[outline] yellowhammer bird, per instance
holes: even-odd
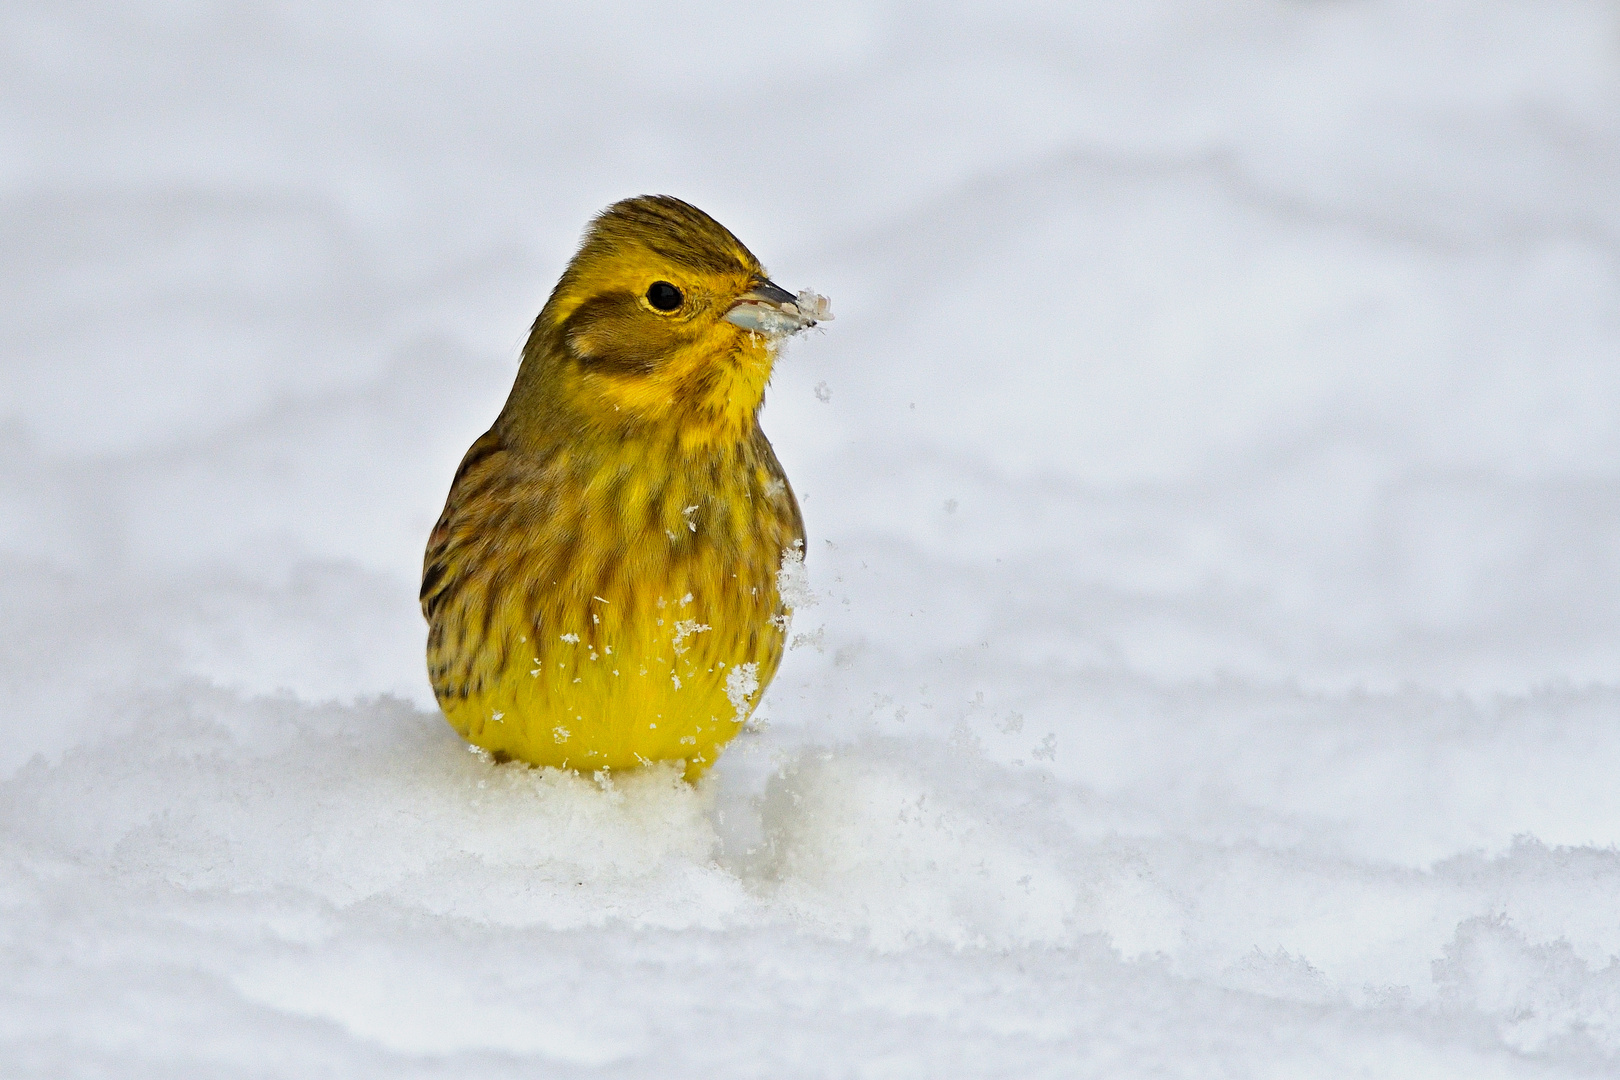
[[[831,317],[824,297],[783,291],[732,233],[697,208],[666,195],[623,200],[597,216],[533,326],[511,394],[491,429],[473,444],[458,469],[425,555],[421,603],[430,628],[426,663],[439,705],[458,733],[498,758],[591,771],[683,759],[688,780],[702,774],[751,713],[781,660],[796,572],[802,572],[803,525],[796,499],[757,418],[777,347],[788,336]]]

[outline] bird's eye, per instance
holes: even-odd
[[[652,284],[648,289],[646,295],[648,301],[657,311],[670,312],[680,307],[683,301],[683,295],[677,287],[666,281],[659,281]]]

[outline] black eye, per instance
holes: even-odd
[[[666,281],[658,281],[651,285],[646,294],[648,302],[657,310],[667,312],[673,311],[680,307],[683,301],[683,295],[677,287]]]

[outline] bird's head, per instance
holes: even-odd
[[[670,196],[644,196],[615,203],[595,219],[533,327],[516,386],[501,419],[511,428],[530,430],[564,424],[617,432],[663,426],[690,444],[736,438],[758,413],[778,342],[831,316],[824,299],[807,293],[795,296],[771,282],[758,260],[729,230],[697,208]]]

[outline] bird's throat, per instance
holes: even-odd
[[[629,373],[554,354],[526,356],[509,399],[496,425],[507,445],[543,456],[557,450],[588,451],[595,442],[606,452],[627,441],[660,443],[686,456],[736,445],[751,440],[776,357],[776,344],[762,335],[741,333],[717,347],[685,350],[669,357],[651,371]]]

